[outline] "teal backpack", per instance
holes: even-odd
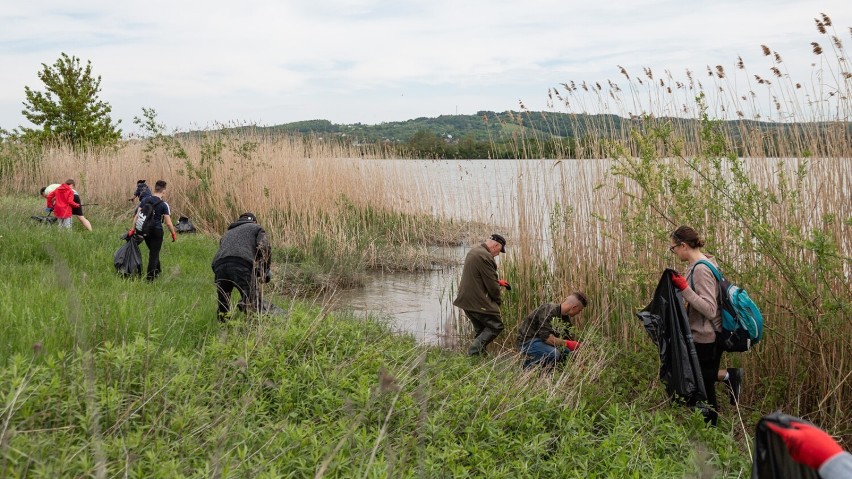
[[[717,342],[725,351],[734,352],[742,352],[749,351],[751,347],[760,341],[763,335],[763,318],[758,308],[745,290],[728,282],[711,262],[704,260],[700,260],[696,263],[705,265],[711,270],[717,281],[720,289],[719,300],[722,316],[722,331],[717,334]]]

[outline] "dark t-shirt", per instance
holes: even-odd
[[[146,203],[155,203],[153,214],[153,223],[152,228],[158,230],[163,230],[162,220],[163,222],[163,215],[170,215],[170,207],[166,202],[157,197],[152,195],[147,197],[139,203],[140,210]]]

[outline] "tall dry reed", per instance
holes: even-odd
[[[563,159],[558,180],[551,174],[527,174],[518,184],[518,255],[509,256],[508,267],[531,290],[512,304],[509,316],[518,319],[543,298],[581,288],[589,292],[604,334],[629,349],[646,347],[648,341],[633,313],[648,301],[664,267],[683,268],[667,251],[667,234],[680,224],[692,224],[709,240],[707,250],[715,254],[729,277],[744,286],[760,305],[766,321],[766,338],[754,353],[727,356],[726,363],[744,366],[748,383],[742,402],[755,417],[776,409],[804,416],[849,439],[852,433],[848,404],[852,404],[852,149],[852,80],[845,50],[826,15],[816,20],[818,32],[826,37],[812,44],[816,82],[794,79],[787,73],[781,53],[761,45],[769,71],[753,74],[739,58],[734,67],[708,66],[703,78],[690,70],[680,79],[667,70],[660,75],[646,68],[637,76],[620,67],[622,81],[568,82],[548,92],[556,105],[572,113],[574,131],[583,131],[585,136],[578,144],[577,156],[604,158],[599,161]],[[556,194],[544,200],[536,197],[543,181],[556,181]]]

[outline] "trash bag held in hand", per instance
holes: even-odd
[[[651,338],[658,348],[660,361],[659,377],[671,399],[684,400],[689,405],[701,409],[706,398],[700,366],[688,321],[686,309],[672,281],[673,270],[667,268],[663,273],[650,303],[637,315]]]
[[[140,276],[142,272],[142,259],[141,252],[139,248],[139,242],[135,236],[132,237],[125,234],[123,238],[126,242],[114,253],[114,266],[119,274],[124,277],[129,277]]]
[[[786,478],[793,479],[820,479],[817,471],[804,465],[797,463],[792,457],[782,437],[781,437],[767,425],[771,424],[785,428],[791,427],[791,421],[806,422],[799,419],[778,412],[774,412],[761,418],[756,427],[755,436],[755,448],[752,469],[752,479]]]

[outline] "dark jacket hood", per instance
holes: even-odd
[[[243,219],[245,220],[238,220],[230,224],[227,229],[229,230],[245,224],[257,224],[253,221],[247,220]]]

